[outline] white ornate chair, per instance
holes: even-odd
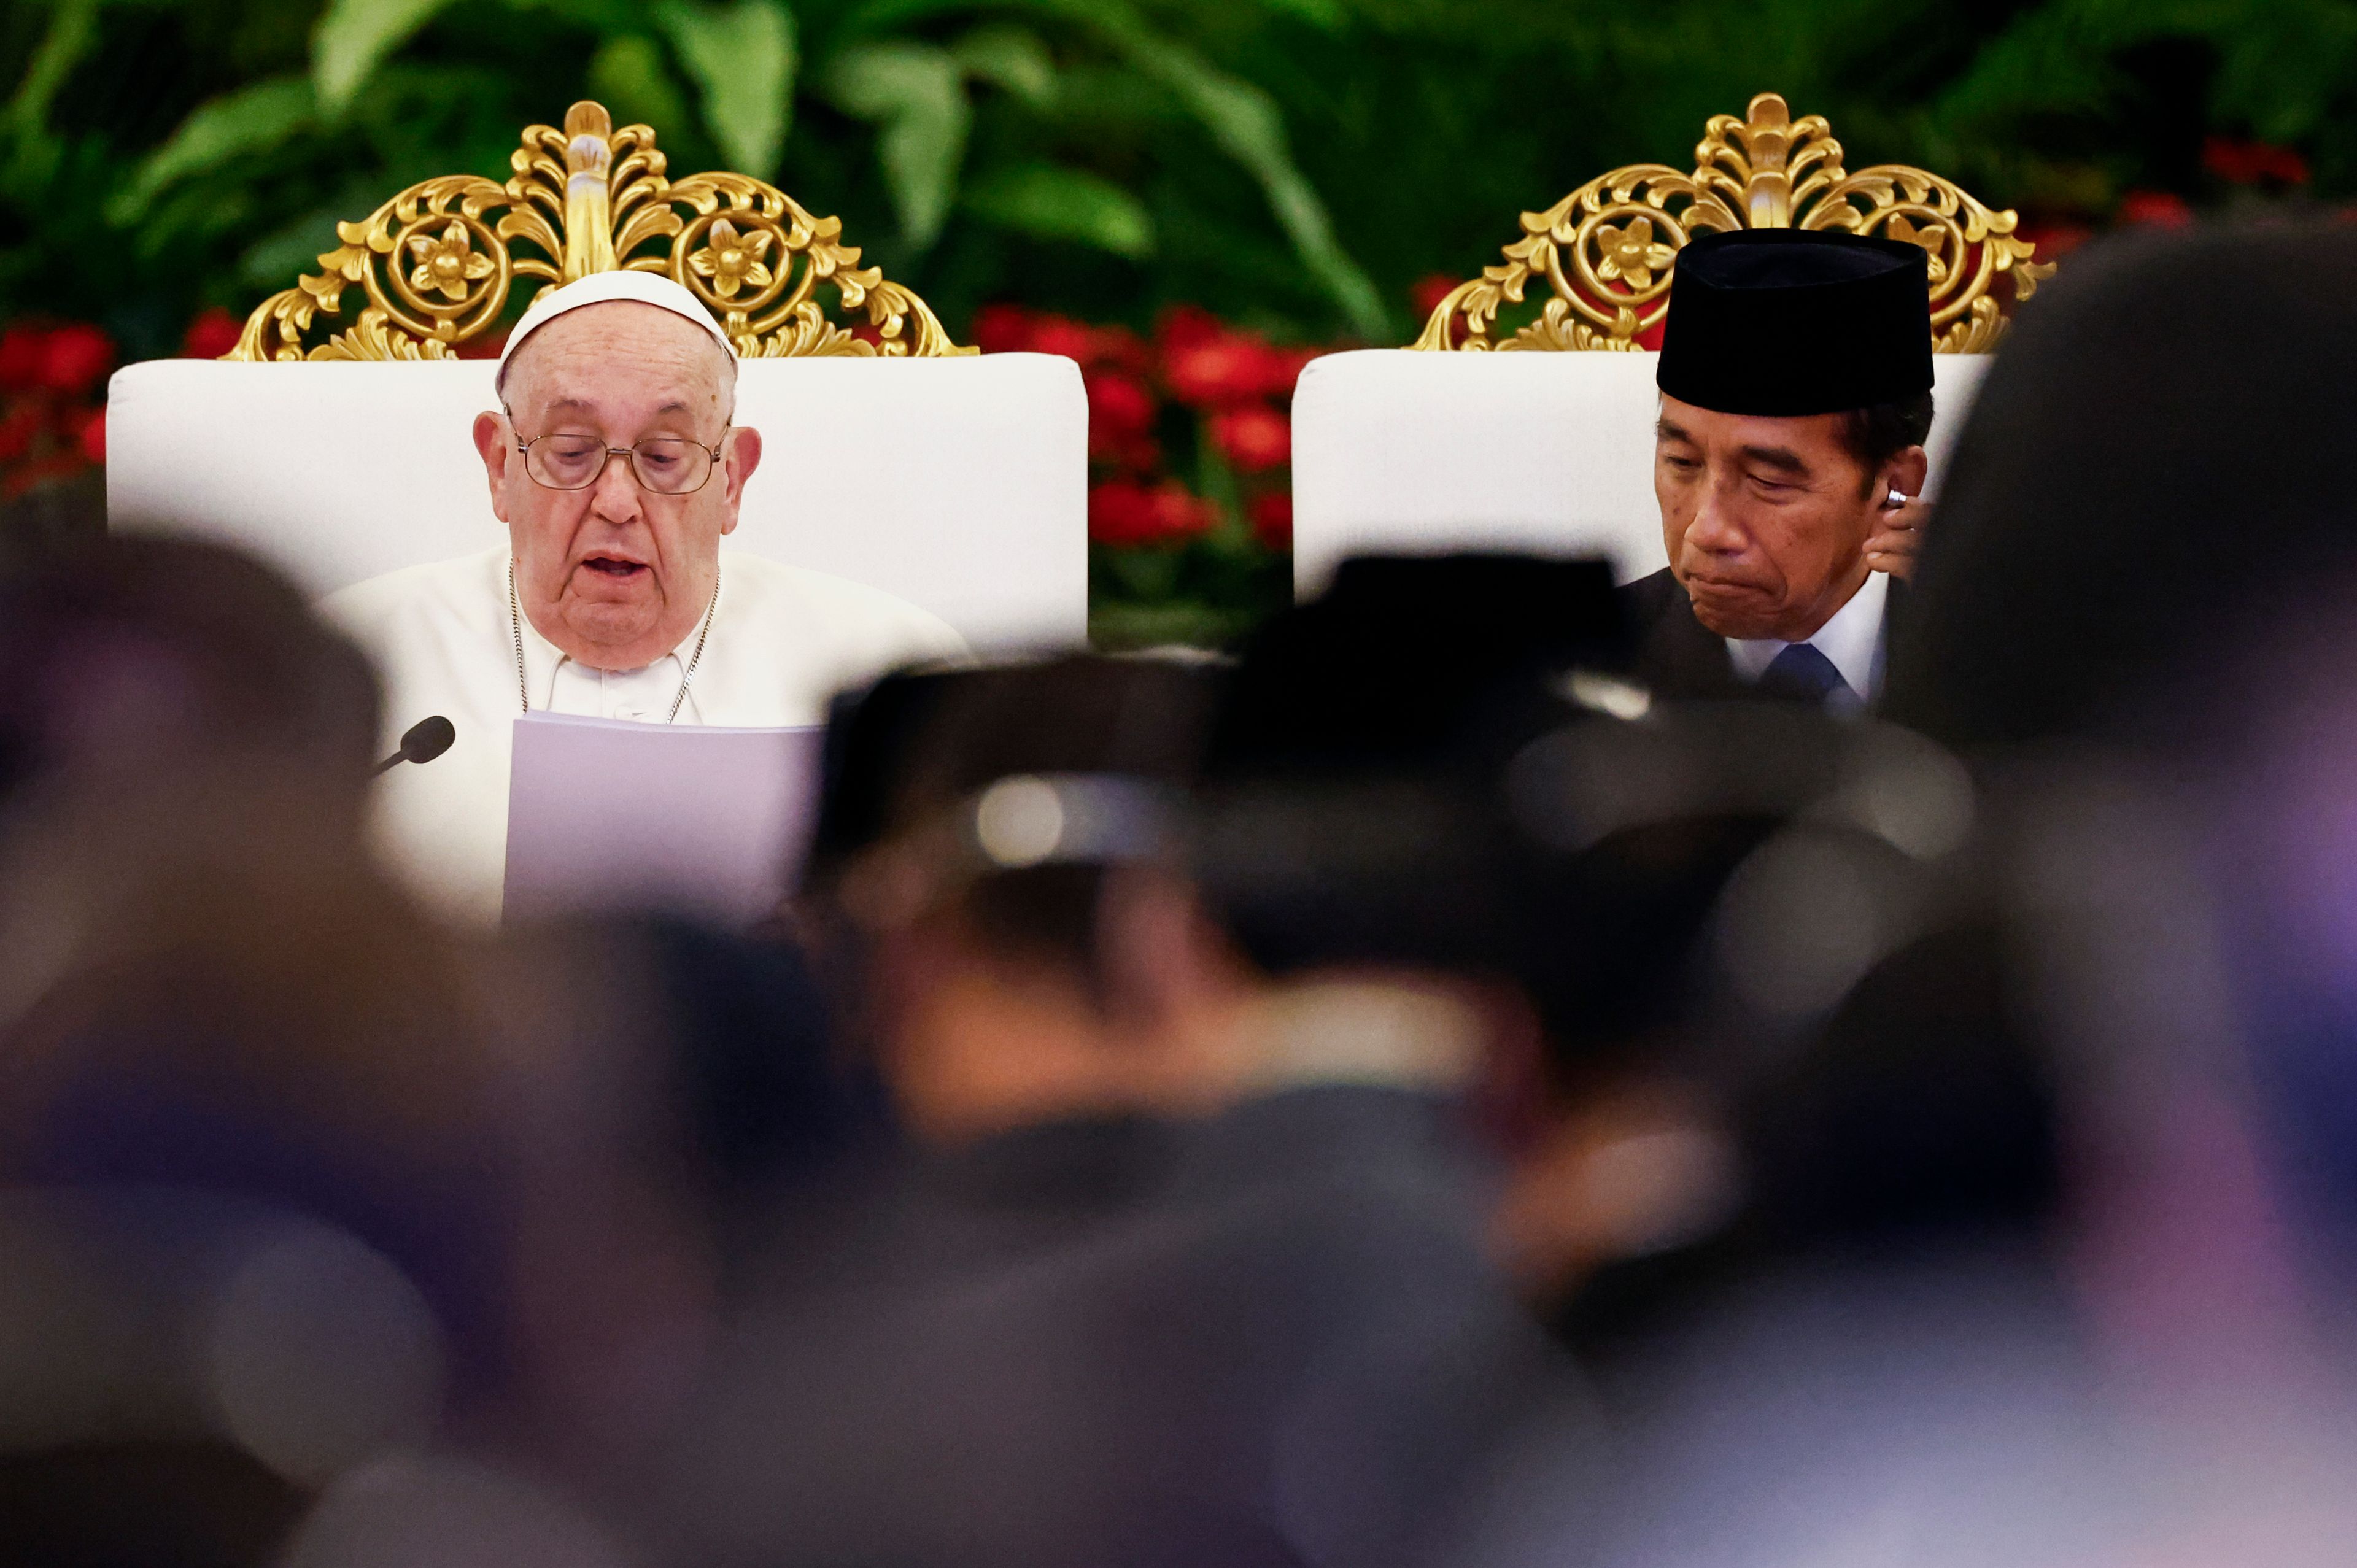
[[[671,180],[649,127],[613,128],[603,107],[584,102],[557,128],[526,128],[507,182],[455,175],[413,185],[340,234],[318,272],[263,302],[223,361],[150,360],[118,371],[110,389],[107,480],[111,527],[210,535],[259,552],[320,594],[396,567],[470,553],[496,538],[483,475],[468,434],[473,414],[494,404],[490,364],[453,351],[500,322],[519,278],[557,283],[618,266],[662,272],[689,287],[710,307],[743,353],[737,421],[762,430],[766,452],[729,546],[870,584],[935,612],[980,647],[1079,642],[1086,631],[1086,403],[1076,365],[1060,357],[1013,354],[980,358],[952,344],[926,305],[841,244],[839,220],[815,218],[774,186],[727,172]],[[820,304],[821,284],[866,330],[836,325]],[[328,329],[355,284],[366,298],[350,327]]]
[[[1934,484],[2005,323],[1994,288],[2000,276],[2025,300],[2053,266],[2033,263],[2013,211],[1993,211],[1948,180],[1916,168],[1885,165],[1849,173],[1824,117],[1792,120],[1781,96],[1759,94],[1743,121],[1723,114],[1710,121],[1690,172],[1661,165],[1625,166],[1587,182],[1544,212],[1526,212],[1502,262],[1448,293],[1410,349],[1350,351],[1310,362],[1293,399],[1296,593],[1314,594],[1348,553],[1498,548],[1611,555],[1624,581],[1666,564],[1652,487],[1654,354],[1645,350],[1665,315],[1675,253],[1694,233],[1752,227],[1839,229],[1915,242],[1929,253],[1937,415],[1930,444]],[[1551,292],[1544,306],[1511,333],[1499,321],[1536,279]]]

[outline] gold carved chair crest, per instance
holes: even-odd
[[[759,179],[724,171],[670,180],[651,128],[639,124],[614,129],[604,106],[585,101],[571,107],[562,130],[540,124],[525,128],[504,184],[474,175],[444,176],[410,186],[361,221],[338,224],[339,246],[318,258],[321,271],[271,296],[251,314],[228,360],[436,360],[500,323],[519,277],[555,285],[602,271],[634,269],[662,273],[684,285],[705,304],[746,357],[829,355],[941,356],[975,352],[954,345],[927,305],[874,268],[857,268],[860,250],[841,243],[839,218],[816,218],[780,189]],[[340,331],[316,318],[340,316],[347,290],[357,284],[366,296],[358,317]],[[832,322],[819,299],[823,284],[844,313],[862,316],[867,335]]]
[[[1752,98],[1745,120],[1721,114],[1709,121],[1690,173],[1655,163],[1624,166],[1587,183],[1544,211],[1521,215],[1522,237],[1503,248],[1504,262],[1450,291],[1436,306],[1413,347],[1421,349],[1629,350],[1664,317],[1676,253],[1696,233],[1749,228],[1839,230],[1913,242],[1927,252],[1934,350],[1953,353],[1983,352],[1997,342],[2007,325],[1993,290],[1999,275],[2008,277],[2014,300],[2027,300],[2055,265],[2032,262],[2034,244],[2016,236],[2017,212],[1995,211],[1946,178],[1908,166],[1884,165],[1850,172],[1824,116],[1792,119],[1784,98],[1766,92]],[[1553,292],[1535,318],[1500,340],[1498,314],[1504,304],[1520,304],[1534,277]]]

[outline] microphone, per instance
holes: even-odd
[[[380,775],[405,761],[423,764],[436,758],[448,749],[455,740],[455,727],[449,719],[441,715],[433,715],[420,721],[404,733],[395,752],[374,768],[371,777]]]

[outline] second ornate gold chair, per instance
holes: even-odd
[[[2028,298],[2052,270],[2017,232],[2017,214],[1991,209],[1944,177],[1901,165],[1851,169],[1823,116],[1792,118],[1782,97],[1761,93],[1741,119],[1723,113],[1708,122],[1690,170],[1647,163],[1608,171],[1542,211],[1525,212],[1500,263],[1451,290],[1432,311],[1413,348],[1330,355],[1305,371],[1294,401],[1296,590],[1314,592],[1343,555],[1369,550],[1436,551],[1491,546],[1612,554],[1624,579],[1656,570],[1665,560],[1651,485],[1653,358],[1679,250],[1696,233],[1748,227],[1838,229],[1913,242],[1928,252],[1938,415],[1932,444],[1935,476],[2006,323],[2005,305]]]

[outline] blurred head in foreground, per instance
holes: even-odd
[[[858,949],[865,1026],[906,1115],[920,1133],[953,1140],[1044,1121],[1178,1111],[1214,1101],[1226,1074],[1239,975],[1176,867],[1186,796],[1199,757],[1214,678],[1203,668],[1153,661],[1074,657],[977,671],[890,677],[840,713],[829,736],[829,782],[809,885],[839,915]]]
[[[0,800],[0,1030],[14,1066],[0,1108],[10,1132],[5,1164],[21,1178],[226,1182],[285,1161],[367,1165],[371,1150],[436,1160],[451,1155],[490,1077],[478,1030],[460,1026],[465,992],[454,950],[382,883],[361,844],[364,794],[377,716],[374,681],[357,651],[317,622],[290,584],[248,558],[207,544],[112,537],[0,585],[0,656],[18,676],[0,698],[0,749],[8,775]]]
[[[400,999],[352,988],[424,961],[435,945],[373,875],[361,844],[365,788],[378,713],[374,680],[359,652],[312,617],[292,585],[249,559],[210,545],[165,539],[108,539],[25,572],[0,587],[0,656],[16,674],[0,705],[0,1027],[5,1027],[62,976],[111,974],[86,1000],[124,1006],[139,985],[159,986],[163,961],[181,965],[172,1014],[193,1026],[210,1000],[235,995],[311,1025],[294,1036],[312,1040],[328,1019],[364,1016]],[[356,1069],[399,1074],[417,1065],[354,1060]]]
[[[2121,738],[2181,750],[2230,727],[2267,678],[2243,661],[2251,644],[2293,641],[2325,620],[2357,574],[2357,510],[2351,507],[2341,456],[2357,449],[2357,408],[2345,385],[2357,338],[2347,280],[2357,261],[2357,235],[2344,227],[2289,226],[2124,238],[2074,258],[2022,317],[1993,366],[1959,444],[1921,577],[1921,607],[1891,649],[1888,715],[1969,753]],[[2218,288],[2224,276],[2249,280],[2228,298]],[[2302,656],[2279,648],[2277,674]]]
[[[1513,852],[1501,811],[1500,772],[1519,741],[1567,711],[1556,686],[1587,682],[1641,703],[1644,697],[1616,675],[1627,657],[1609,574],[1601,563],[1470,555],[1442,558],[1362,558],[1345,563],[1324,597],[1274,618],[1245,649],[1220,711],[1206,764],[1194,867],[1217,921],[1274,990],[1262,1073],[1271,1085],[1332,1078],[1457,1091],[1485,1077],[1514,1043],[1528,1044],[1528,1015],[1516,992],[1506,890]]]

